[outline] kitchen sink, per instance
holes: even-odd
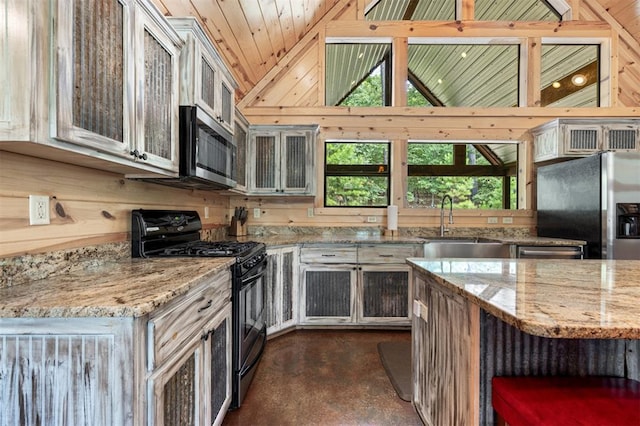
[[[424,245],[424,258],[443,258],[447,257],[458,258],[509,258],[510,254],[509,245],[494,240],[474,237],[457,237],[443,238],[438,237],[434,238],[427,238]]]

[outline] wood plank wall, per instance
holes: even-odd
[[[0,151],[0,258],[30,253],[34,253],[130,240],[130,211],[137,208],[158,209],[162,208],[198,210],[205,228],[228,226],[229,198],[213,191],[199,191],[172,188],[161,185],[124,179],[122,175],[6,152]],[[30,195],[47,195],[50,199],[51,225],[29,226],[29,199]]]

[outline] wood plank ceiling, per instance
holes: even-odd
[[[240,100],[273,69],[316,25],[324,23],[346,6],[346,0],[208,0],[153,0],[165,15],[180,16],[195,15],[204,23],[209,33],[239,84],[237,96]],[[618,22],[636,41],[640,43],[640,0],[593,0],[612,15]],[[581,0],[574,0],[568,3],[579,4]],[[370,0],[359,0],[363,5]],[[514,3],[509,0],[499,0],[508,3]]]

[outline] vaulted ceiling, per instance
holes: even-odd
[[[153,0],[165,15],[178,16],[196,16],[204,25],[239,84],[237,94],[240,101],[250,92],[254,98],[244,103],[255,103],[259,99],[269,105],[278,104],[276,92],[281,91],[279,87],[268,94],[271,99],[261,99],[262,94],[256,95],[256,86],[266,90],[270,85],[277,87],[276,75],[292,65],[291,56],[315,55],[313,60],[317,62],[317,51],[309,50],[308,45],[322,35],[327,24],[338,19],[356,19],[356,10],[367,6],[371,0],[177,0]],[[640,42],[640,0],[571,0],[566,3],[579,6],[579,20],[592,21],[607,21],[620,35],[621,50],[629,48],[637,53]],[[308,69],[294,70],[288,90],[297,91],[298,104],[311,105],[317,100],[317,96],[308,94],[317,89],[319,76],[317,71]],[[636,61],[628,55],[620,60],[619,70],[633,77],[633,84],[640,79]],[[640,104],[634,92],[623,104]],[[513,0],[498,0],[496,2],[513,3]],[[398,0],[398,2],[413,3],[409,0]]]

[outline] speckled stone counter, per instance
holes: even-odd
[[[436,261],[415,258],[407,260],[414,268],[434,278],[436,282],[463,296],[491,314],[522,331],[536,336],[575,338],[621,338],[640,339],[640,261],[626,260],[554,260],[512,259],[444,259]]]
[[[170,259],[128,259],[111,262],[89,262],[83,268],[79,268],[64,274],[0,289],[0,318],[33,317],[140,317],[163,305],[214,275],[222,269],[229,268],[234,261],[234,258],[189,258],[187,262],[183,257]]]

